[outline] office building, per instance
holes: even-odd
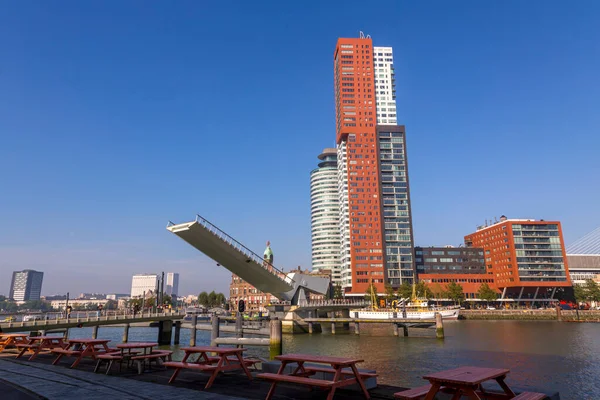
[[[433,293],[435,297],[439,298],[442,291],[446,290],[449,283],[454,282],[461,285],[466,299],[477,299],[480,286],[485,283],[494,288],[494,281],[492,276],[487,275],[484,260],[484,250],[480,248],[471,248],[447,246],[445,247],[415,247],[415,261],[419,281],[426,283]]]
[[[160,279],[158,274],[137,274],[132,276],[131,297],[133,298],[140,297],[144,296],[149,297],[157,293],[159,289],[158,283]]]
[[[560,222],[528,219],[509,219],[502,215],[499,222],[479,227],[476,232],[465,236],[465,243],[467,247],[483,248],[486,268],[486,273],[494,279],[495,287],[501,291],[501,299],[513,299],[517,301],[553,301],[557,289],[571,286],[561,227]]]
[[[170,272],[166,274],[166,280],[164,288],[165,295],[166,294],[173,297],[174,298],[176,298],[179,292],[178,293],[179,277],[179,273],[176,273]]]
[[[312,255],[312,270],[316,272],[324,270],[330,270],[334,284],[341,284],[340,255],[339,210],[337,161],[337,151],[333,148],[326,148],[318,157],[320,161],[317,168],[312,171],[310,175],[311,210],[311,233]]]
[[[9,298],[15,301],[31,301],[40,300],[43,277],[43,272],[31,270],[25,270],[21,271],[14,271],[12,277],[11,285],[9,293]]]
[[[395,125],[397,120],[392,48],[373,48],[372,39],[361,34],[359,38],[339,38],[334,55],[334,82],[336,117],[336,139],[338,166],[338,189],[340,212],[340,282],[346,296],[362,296],[372,282],[381,294],[386,283],[397,286],[404,282],[413,283],[415,274],[414,267],[412,233],[406,152],[406,140],[404,127]]]
[[[587,279],[600,280],[600,227],[599,227],[576,241],[567,247],[567,258],[571,280],[574,285],[579,285],[584,284]]]

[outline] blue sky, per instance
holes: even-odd
[[[600,31],[598,2],[514,1],[246,2],[149,1],[63,2],[29,1],[3,3],[0,20],[0,293],[8,293],[11,271],[29,267],[46,272],[43,293],[128,292],[133,272],[180,271],[182,294],[204,290],[228,291],[229,273],[165,230],[167,221],[184,222],[199,213],[259,253],[270,239],[279,268],[310,267],[309,174],[321,149],[335,144],[332,57],[337,37],[356,37],[361,30],[373,37],[375,45],[393,46],[397,73],[398,115],[407,130],[414,230],[417,245],[457,245],[484,220],[498,217],[560,219],[567,244],[600,225],[600,160],[598,156],[600,120]]]

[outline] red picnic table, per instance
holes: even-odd
[[[276,385],[281,382],[298,384],[323,388],[329,391],[327,399],[332,400],[336,389],[340,387],[348,386],[358,383],[366,399],[371,398],[364,384],[363,379],[376,376],[376,374],[366,373],[360,373],[355,365],[365,360],[359,359],[303,354],[285,354],[287,355],[275,356],[276,359],[281,361],[281,366],[276,374],[270,373],[264,373],[257,375],[260,378],[273,381],[271,387],[267,395],[266,400],[268,400],[273,396]],[[318,372],[330,372],[335,374],[332,380],[315,379],[308,377]],[[285,374],[285,367],[292,363],[298,364],[290,376]],[[321,364],[328,364],[329,367],[304,366],[305,362]]]
[[[33,336],[29,338],[28,343],[24,344],[22,343],[17,345],[17,348],[21,349],[20,353],[18,354],[16,358],[20,358],[26,351],[34,352],[29,358],[30,361],[35,359],[40,352],[45,349],[52,350],[65,348],[64,340],[62,336]]]
[[[254,361],[243,360],[242,353],[248,349],[242,348],[226,348],[210,346],[198,346],[196,347],[190,347],[182,348],[185,354],[181,362],[165,362],[164,366],[175,368],[175,371],[169,381],[170,384],[175,380],[181,369],[194,369],[203,372],[210,372],[212,373],[204,389],[210,388],[218,374],[221,372],[236,370],[243,370],[249,379],[252,380],[252,376],[247,366]],[[195,362],[187,362],[188,358],[194,354],[199,354]],[[212,357],[207,353],[214,353],[217,355]]]
[[[28,342],[27,337],[29,336],[26,334],[4,334],[0,333],[0,353],[6,349],[10,347],[15,347],[21,344],[27,344]]]
[[[454,391],[453,399],[459,399],[464,394],[473,400],[480,400],[481,398],[477,392],[486,394],[481,385],[484,381],[495,380],[504,391],[505,396],[497,395],[493,398],[502,398],[511,399],[515,397],[515,394],[504,381],[507,375],[510,371],[507,369],[487,368],[467,366],[449,370],[438,372],[423,376],[424,379],[429,380],[431,387],[425,396],[425,400],[433,400],[437,392],[443,387]]]
[[[108,347],[107,344],[111,341],[106,339],[70,339],[67,346],[62,349],[55,349],[51,351],[59,356],[53,361],[53,365],[57,364],[63,356],[67,356],[76,357],[76,359],[70,367],[73,368],[77,366],[84,357],[89,357],[95,360],[98,355],[109,353],[115,350]]]

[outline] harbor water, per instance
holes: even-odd
[[[600,399],[600,324],[588,323],[561,323],[552,321],[445,321],[445,341],[427,337],[393,337],[390,325],[361,326],[361,336],[349,332],[321,333],[298,335],[283,335],[283,353],[295,352],[355,357],[366,360],[359,367],[377,370],[380,383],[407,387],[419,386],[426,383],[421,377],[427,373],[464,365],[507,368],[511,370],[507,382],[516,387],[560,392],[561,399]],[[156,341],[158,328],[140,327],[131,327],[128,341]],[[116,327],[100,327],[98,337],[120,342],[124,328]],[[92,328],[70,329],[70,337],[92,337]],[[210,345],[210,331],[197,331],[197,345]],[[268,349],[261,347],[251,347],[248,354],[268,358]],[[188,346],[190,338],[190,330],[181,329],[181,347]],[[170,346],[175,352],[175,358],[182,357],[177,346]]]

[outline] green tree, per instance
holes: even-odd
[[[580,303],[586,301],[586,291],[584,287],[580,285],[576,285],[573,287],[574,291],[574,296],[577,303]]]
[[[334,286],[333,297],[335,299],[341,299],[343,298],[343,294],[341,285],[337,284]]]
[[[450,282],[447,286],[448,297],[456,303],[460,303],[465,298],[462,285],[459,284],[455,282]]]
[[[416,291],[417,297],[422,298],[430,299],[434,297],[433,293],[426,283],[422,281],[421,281],[416,284]]]
[[[167,294],[163,294],[163,298],[162,298],[164,306],[165,305],[173,304],[172,303],[173,301],[171,296]]]
[[[104,307],[105,310],[116,310],[118,305],[118,302],[114,300],[108,300],[105,306]]]
[[[497,300],[498,295],[497,294],[487,283],[483,283],[480,287],[478,291],[478,296],[481,300],[488,301],[493,301]]]
[[[146,308],[152,308],[155,304],[156,299],[153,295],[153,297],[146,298],[146,299],[144,304]]]
[[[209,306],[208,301],[209,301],[207,292],[204,291],[200,293],[198,297],[198,301],[199,305],[204,306]]]
[[[432,285],[431,285],[430,289],[434,298],[439,300],[440,299],[444,299],[448,298],[448,295],[446,290],[437,282]]]
[[[226,298],[224,294],[222,293],[218,293],[216,296],[216,305],[220,307],[222,307],[226,302]]]
[[[586,300],[591,301],[597,302],[600,301],[600,288],[597,283],[593,280],[592,279],[588,279],[585,283],[583,288],[585,292],[585,296]]]
[[[385,287],[385,292],[386,300],[390,302],[391,303],[396,297],[396,292],[392,286],[388,284],[386,284]]]
[[[213,289],[208,295],[208,307],[214,307],[216,304],[217,306],[217,295]]]
[[[413,290],[411,285],[410,284],[405,282],[400,285],[397,292],[400,298],[405,299],[409,298],[408,299],[412,298],[412,294]]]
[[[7,300],[6,296],[2,295],[0,295],[0,302],[5,302]]]

